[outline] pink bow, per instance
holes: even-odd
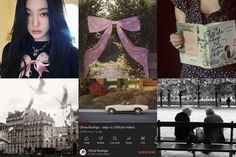
[[[129,55],[143,67],[145,75],[145,77],[149,77],[148,62],[148,49],[142,47],[138,47],[133,44],[128,38],[123,30],[124,29],[128,31],[139,31],[140,29],[140,22],[137,16],[124,19],[117,21],[111,21],[104,18],[89,16],[88,17],[88,23],[89,31],[90,33],[99,32],[105,30],[103,34],[98,42],[95,47],[89,49],[85,52],[84,57],[84,76],[86,77],[88,73],[89,69],[89,65],[96,61],[103,52],[108,42],[112,32],[112,25],[116,23],[117,32],[122,44]]]
[[[31,73],[31,65],[34,65],[34,69],[38,72],[39,76],[40,77],[41,77],[43,72],[49,72],[47,68],[45,67],[49,66],[49,59],[48,61],[49,57],[48,54],[45,52],[41,52],[43,53],[40,53],[36,59],[37,60],[31,60],[30,56],[26,54],[23,57],[25,63],[23,69],[19,75],[19,78],[23,77],[24,75],[28,77],[30,77]]]

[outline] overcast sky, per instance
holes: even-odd
[[[16,110],[20,111],[24,111],[28,105],[32,97],[34,98],[34,102],[31,108],[35,109],[39,112],[40,110],[50,114],[54,120],[56,126],[65,126],[64,121],[69,112],[69,107],[68,111],[60,109],[60,103],[56,99],[56,98],[60,100],[62,99],[64,91],[63,86],[67,88],[68,92],[68,103],[71,103],[74,110],[78,110],[78,79],[44,79],[45,83],[46,83],[43,89],[46,93],[41,95],[35,95],[34,90],[30,87],[37,88],[40,82],[40,79],[0,79],[0,122],[6,122],[6,118],[9,112],[13,112]]]

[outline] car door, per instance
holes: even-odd
[[[120,106],[119,104],[119,111],[129,111],[129,105],[125,105],[121,104]]]

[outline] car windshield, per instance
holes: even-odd
[[[131,102],[123,101],[120,103],[123,105],[129,105],[130,103]]]

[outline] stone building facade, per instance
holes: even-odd
[[[10,112],[9,111],[8,116],[6,120],[6,124],[10,127],[8,128],[12,128],[12,130],[8,132],[8,144],[7,142],[5,153],[10,154],[19,154],[23,153],[23,148],[24,148],[23,144],[24,142],[23,137],[24,125],[24,120],[22,116],[23,112],[17,111],[13,112],[15,113]]]
[[[25,115],[24,127],[23,132],[24,141],[23,142],[23,147],[25,151],[30,152],[35,152],[37,148],[55,148],[54,144],[53,143],[53,138],[50,138],[56,135],[55,123],[52,117],[44,112],[40,111],[38,114],[36,110],[31,110],[29,114]]]
[[[6,154],[16,154],[33,153],[43,149],[50,149],[55,151],[62,152],[66,150],[72,151],[76,151],[77,145],[75,144],[78,137],[78,116],[73,123],[69,126],[67,125],[63,127],[55,127],[55,123],[52,117],[48,114],[42,111],[38,112],[34,109],[30,109],[30,110],[22,112],[18,111],[8,113],[6,120],[6,124],[0,125],[0,143],[0,151]],[[73,115],[78,115],[78,111],[73,111]]]
[[[78,109],[77,111],[73,111],[73,114],[75,118],[75,121],[69,126],[68,124],[66,128],[67,128],[67,140],[69,144],[70,148],[71,146],[71,151],[75,154],[78,150],[78,146],[79,140],[78,142],[79,136],[79,131],[78,127],[79,129],[78,116],[78,112],[79,114]]]

